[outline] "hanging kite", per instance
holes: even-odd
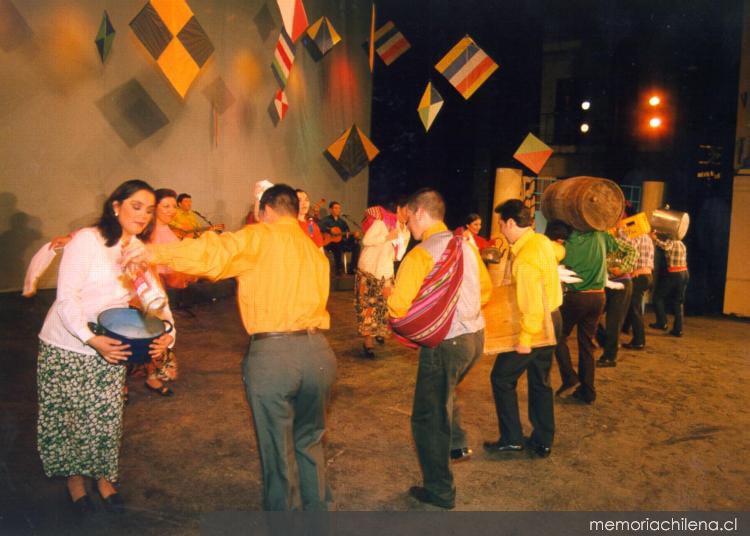
[[[391,64],[410,48],[410,44],[399,30],[397,29],[392,21],[389,21],[374,33],[374,45],[378,55],[387,66]]]
[[[342,40],[330,22],[326,17],[321,17],[307,29],[303,40],[306,47],[315,61],[319,61],[337,44]]]
[[[434,87],[429,81],[423,95],[417,108],[418,113],[426,131],[428,131],[437,116],[443,105],[444,101],[442,97]]]
[[[374,70],[374,61],[375,49],[374,45],[375,39],[376,9],[375,5],[373,2],[371,11],[371,15],[370,36],[368,46],[368,63],[371,74]]]
[[[130,23],[132,30],[155,60],[164,74],[180,96],[184,97],[202,67],[214,51],[214,47],[186,2],[182,0],[150,0]]]
[[[367,136],[355,125],[348,129],[334,142],[323,152],[325,156],[340,175],[342,179],[346,180],[356,175],[376,157],[379,151]]]
[[[498,65],[480,48],[476,44],[469,36],[465,36],[434,66],[461,94],[467,101],[473,94],[489,77],[494,71],[498,69]]]
[[[289,107],[286,94],[283,89],[279,89],[276,93],[274,98],[269,108],[269,114],[275,126],[284,119]]]
[[[285,30],[291,38],[292,42],[296,42],[308,26],[308,21],[305,9],[302,0],[276,0],[280,10]]]
[[[513,156],[517,160],[537,174],[539,173],[553,152],[553,150],[530,132],[523,141]]]
[[[271,65],[272,71],[279,84],[281,89],[285,88],[294,62],[296,46],[282,26],[278,41],[274,53],[274,58]]]
[[[106,10],[105,9],[103,16],[95,41],[102,63],[105,62],[111,50],[115,34],[116,33],[112,25]]]
[[[203,89],[202,94],[208,99],[211,104],[212,128],[212,138],[214,146],[218,146],[220,137],[219,118],[227,109],[233,105],[236,99],[229,89],[224,81],[221,77],[218,77]]]

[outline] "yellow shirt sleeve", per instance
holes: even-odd
[[[390,317],[399,318],[405,316],[416,297],[425,278],[434,266],[434,261],[428,252],[421,248],[416,247],[407,254],[400,265],[393,290],[387,301]]]
[[[544,308],[543,287],[540,274],[537,268],[527,263],[517,262],[513,268],[516,284],[517,301],[521,315],[520,322],[521,332],[519,336],[519,345],[530,347],[533,335],[538,333],[542,330],[544,318]]]
[[[196,239],[186,239],[180,242],[147,246],[151,254],[153,263],[165,265],[178,272],[205,277],[215,280],[234,277],[249,268],[256,259],[258,254],[260,239],[259,235],[263,230],[262,226],[247,226],[236,232],[225,232],[220,235],[215,233],[206,233]]]
[[[472,250],[473,250],[477,261],[479,273],[480,291],[480,305],[483,306],[490,300],[492,293],[492,282],[486,266],[477,248],[472,246]]]

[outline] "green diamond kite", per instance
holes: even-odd
[[[102,63],[105,62],[111,50],[115,34],[115,31],[112,25],[106,10],[105,9],[103,16],[95,41]]]

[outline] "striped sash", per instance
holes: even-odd
[[[442,342],[449,331],[456,311],[461,283],[463,278],[463,238],[455,235],[449,242],[441,256],[423,282],[414,301],[405,316],[389,321],[398,341],[411,348],[416,348],[420,345],[433,348]]]

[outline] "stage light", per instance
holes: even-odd
[[[582,123],[580,126],[580,131],[585,134],[586,133],[588,133],[590,128],[588,124],[586,123]]]
[[[648,102],[650,106],[655,107],[660,105],[661,103],[661,98],[657,95],[653,95],[649,98]]]
[[[651,117],[648,123],[650,128],[655,129],[656,129],[662,126],[662,119],[659,117]]]
[[[591,106],[591,105],[590,101],[586,100],[581,103],[581,108],[584,110],[589,110]]]

